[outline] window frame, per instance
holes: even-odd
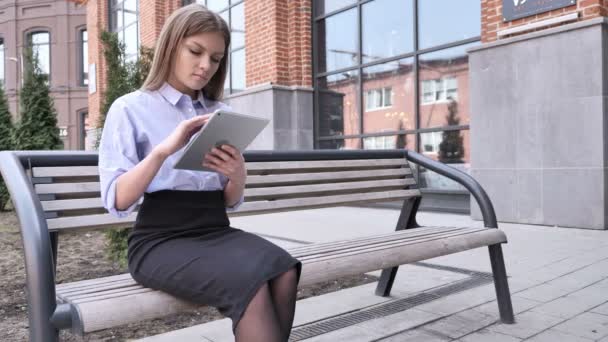
[[[53,52],[52,45],[52,38],[51,29],[44,27],[38,27],[36,28],[32,28],[24,32],[24,47],[28,48],[32,48],[33,53],[33,45],[48,45],[48,74],[42,74],[46,76],[46,81],[49,86],[51,85],[52,75],[52,60],[53,62],[52,53]],[[44,33],[48,34],[48,43],[40,44],[33,44],[33,35]],[[22,66],[26,61],[22,52],[21,60],[22,58]],[[24,79],[22,74],[22,84]]]
[[[86,88],[88,85],[88,57],[86,61],[84,57],[85,53],[85,48],[84,44],[86,43],[87,45],[86,49],[88,50],[88,35],[87,27],[86,26],[80,27],[77,30],[78,53],[77,58],[79,62],[78,65],[78,78],[79,76],[78,85]],[[87,33],[87,37],[86,42],[83,38],[84,33]],[[88,56],[88,51],[87,52],[87,58]]]

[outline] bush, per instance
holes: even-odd
[[[21,91],[20,98],[21,110],[20,108],[21,119],[15,130],[14,139],[14,148],[21,150],[48,150],[61,149],[63,144],[59,136],[59,130],[57,126],[57,115],[52,98],[49,93],[49,89],[47,76],[42,73],[39,66],[37,55],[29,48],[24,51],[25,63],[25,69],[24,82]]]
[[[104,97],[99,120],[98,127],[103,128],[108,110],[116,99],[124,95],[140,88],[148,74],[153,57],[153,49],[141,46],[139,58],[134,62],[127,62],[125,58],[125,50],[124,43],[120,42],[116,33],[103,31],[100,38],[103,45],[103,50],[106,63],[107,87],[104,93]],[[112,260],[117,262],[124,267],[127,263],[127,238],[130,229],[115,229],[106,231],[106,237],[108,240],[108,255]],[[96,145],[99,146],[99,138]],[[101,134],[97,135],[100,139]]]
[[[14,128],[10,111],[9,112],[8,102],[2,86],[0,86],[0,151],[13,150],[13,140]],[[10,198],[8,191],[4,182],[0,175],[0,211],[4,210],[5,207]]]

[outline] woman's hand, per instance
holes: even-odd
[[[215,171],[224,174],[235,186],[244,187],[246,179],[246,171],[244,158],[239,150],[230,145],[223,145],[214,148],[204,156],[203,166],[207,167]]]
[[[212,114],[207,114],[205,115],[200,115],[190,119],[180,122],[170,135],[154,148],[160,154],[165,158],[166,158],[185,146],[192,136],[208,121]]]

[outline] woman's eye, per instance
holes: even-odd
[[[214,59],[216,58],[212,59],[211,59],[213,63],[219,63],[220,61],[220,59]]]
[[[201,52],[197,51],[190,49],[190,52],[195,55],[200,55],[200,53]]]

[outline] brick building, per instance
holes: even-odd
[[[88,111],[87,96],[87,86],[88,78],[86,66],[87,50],[86,7],[64,0],[59,1],[47,0],[0,0],[0,81],[7,95],[11,113],[19,118],[19,93],[22,82],[23,64],[22,52],[24,46],[31,45],[38,53],[42,71],[48,75],[50,90],[57,111],[61,137],[66,149],[85,149],[85,123]]]
[[[226,84],[225,100],[236,110],[270,118],[272,123],[251,147],[256,149],[349,148],[406,148],[415,150],[471,173],[481,181],[495,203],[499,220],[505,221],[605,229],[607,216],[606,185],[606,102],[608,75],[605,71],[608,0],[358,0],[198,0],[223,16],[230,24],[233,36],[230,58],[230,77]],[[95,84],[90,85],[89,110],[92,119],[98,115],[105,83],[104,64],[97,37],[101,28],[119,32],[131,57],[136,58],[138,44],[153,46],[164,21],[173,10],[191,1],[125,0],[89,0],[87,7],[90,70],[95,70]],[[468,212],[470,200],[462,188],[428,171],[418,172],[427,192],[425,207]],[[472,215],[479,216],[477,208],[472,207]]]

